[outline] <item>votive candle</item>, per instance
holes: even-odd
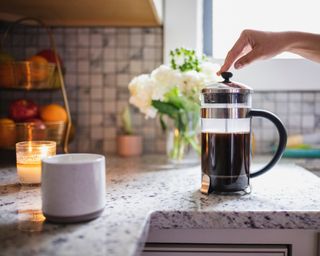
[[[16,149],[17,171],[20,184],[37,184],[41,183],[41,159],[45,158],[49,156],[52,156],[56,154],[56,142],[52,141],[26,141],[22,142],[18,142],[16,145]]]

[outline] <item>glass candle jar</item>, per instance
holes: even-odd
[[[26,141],[24,142],[20,142],[16,144],[17,174],[18,172],[19,182],[22,184],[41,184],[41,160],[46,157],[56,155],[56,142],[52,141]]]

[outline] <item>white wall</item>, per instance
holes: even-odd
[[[320,64],[314,63],[304,59],[276,59],[259,61],[248,66],[240,70],[229,70],[234,73],[234,81],[238,81],[247,84],[257,91],[278,90],[320,90]],[[164,62],[168,64],[169,58],[169,51],[181,46],[194,49],[199,53],[202,53],[202,16],[203,0],[165,0],[164,5]],[[220,59],[214,62],[222,63],[224,61]]]
[[[164,5],[164,62],[167,63],[169,62],[169,54],[170,50],[180,47],[184,47],[196,50],[198,54],[202,53],[202,10],[203,0],[165,0]]]
[[[163,20],[163,0],[153,0],[154,7],[157,13],[159,19],[162,24]]]
[[[270,90],[279,91],[284,90],[297,91],[320,90],[320,64],[303,59],[273,59],[269,60],[258,61],[239,70],[231,69],[230,70],[233,74],[232,80],[244,83],[251,87],[257,91],[266,91]],[[214,62],[223,63],[223,60],[214,60]]]

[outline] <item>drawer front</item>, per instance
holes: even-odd
[[[247,244],[236,245],[232,244],[213,245],[199,244],[176,244],[154,243],[147,243],[143,252],[141,255],[144,256],[184,256],[182,255],[191,256],[243,256],[247,255],[254,256],[288,256],[289,254],[288,246],[284,245],[261,245],[257,244],[253,245]]]

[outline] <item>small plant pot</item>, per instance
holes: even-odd
[[[118,155],[125,157],[138,156],[140,156],[142,153],[142,137],[138,135],[119,135],[117,138],[117,149]]]

